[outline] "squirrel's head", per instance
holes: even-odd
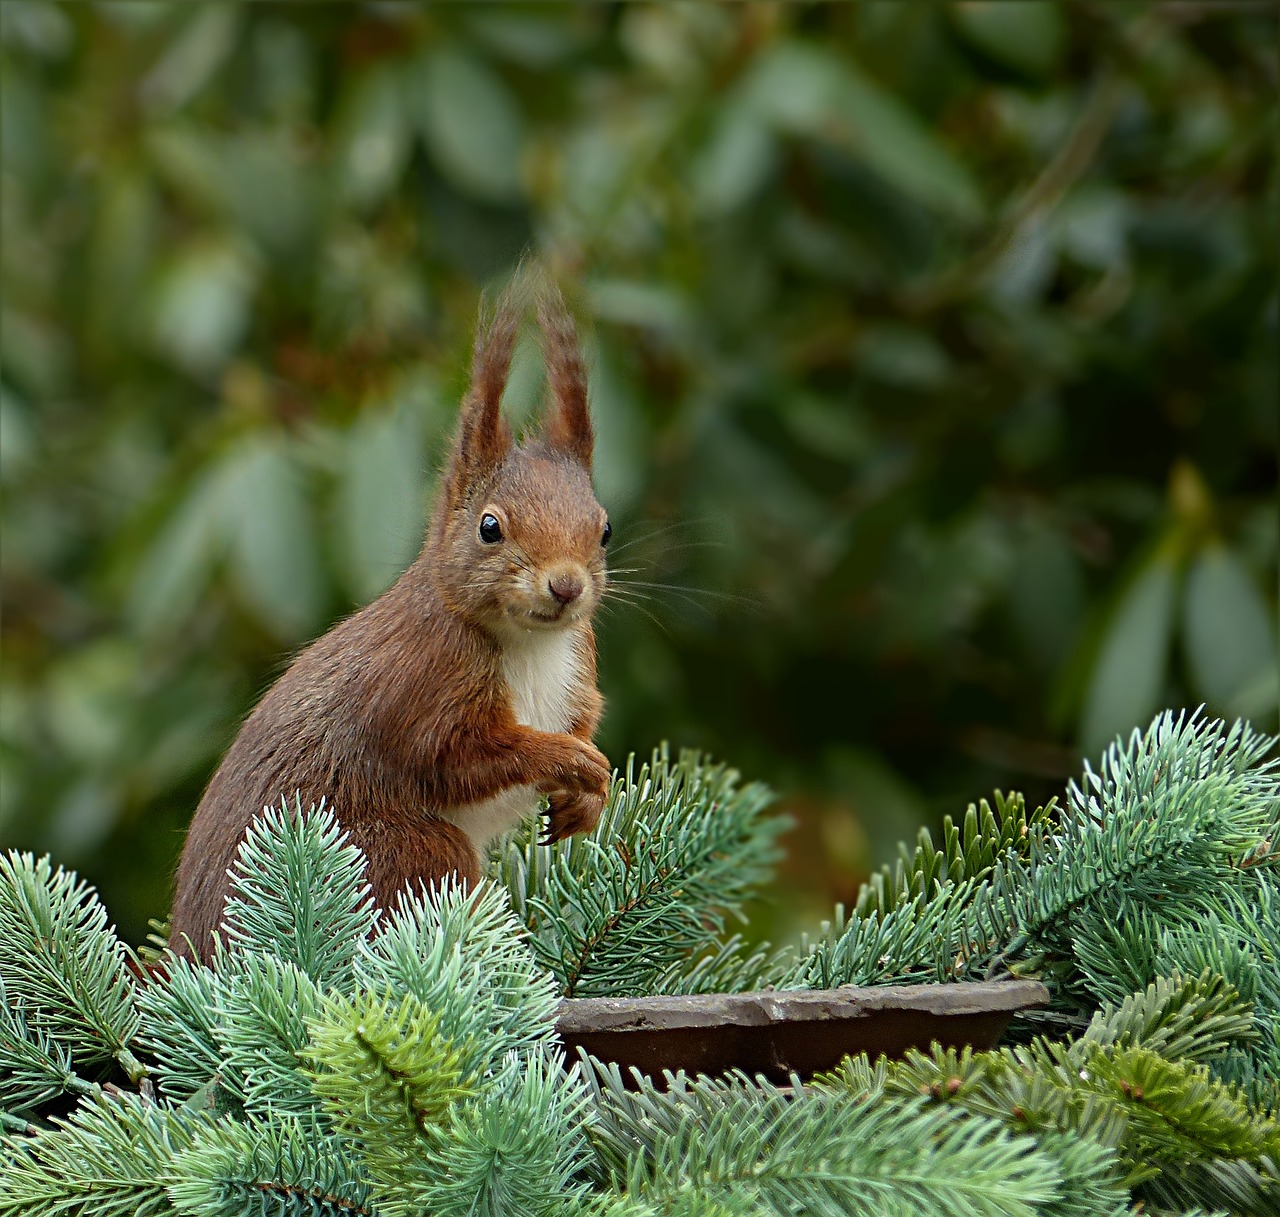
[[[539,436],[518,446],[499,410],[522,313],[526,285],[518,279],[499,305],[492,322],[478,333],[471,386],[464,401],[428,548],[438,589],[447,606],[502,639],[538,631],[563,629],[590,617],[605,591],[605,550],[611,531],[606,513],[594,495],[591,474],[593,434],[587,403],[587,382],[572,322],[558,291],[547,281],[537,286],[537,306],[550,400]]]

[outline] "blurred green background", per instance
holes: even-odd
[[[297,646],[382,590],[413,556],[462,383],[479,291],[499,284],[526,249],[564,277],[587,338],[599,435],[598,487],[615,524],[614,562],[649,584],[643,609],[614,604],[600,621],[605,748],[616,761],[663,738],[709,749],[778,787],[796,817],[783,901],[808,916],[849,894],[898,837],[997,786],[1047,798],[1105,741],[1167,705],[1197,706],[1277,727],[1277,7],[1272,3],[447,4],[5,4],[1,5],[3,304],[0,831],[4,844],[50,850],[94,881],[130,938],[165,911],[183,827],[240,719]],[[507,400],[518,415],[537,404],[541,368],[529,344],[518,355]]]

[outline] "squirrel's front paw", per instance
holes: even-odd
[[[590,744],[573,737],[564,737],[568,742],[567,748],[544,780],[537,785],[540,792],[552,796],[565,794],[595,797],[602,802],[607,793],[612,775],[608,760],[601,751]]]
[[[549,797],[547,832],[540,843],[547,844],[578,834],[591,831],[598,823],[605,801],[604,796],[598,793],[574,793],[558,792]]]

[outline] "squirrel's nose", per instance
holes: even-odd
[[[568,574],[559,574],[548,580],[548,589],[553,597],[563,606],[567,605],[579,597],[585,588],[580,576]]]

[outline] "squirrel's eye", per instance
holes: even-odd
[[[608,545],[612,535],[612,527],[610,522],[606,521],[602,534],[601,541],[602,547]]]
[[[498,519],[491,514],[485,514],[479,523],[478,534],[481,541],[487,544],[493,544],[502,540],[502,531]]]

